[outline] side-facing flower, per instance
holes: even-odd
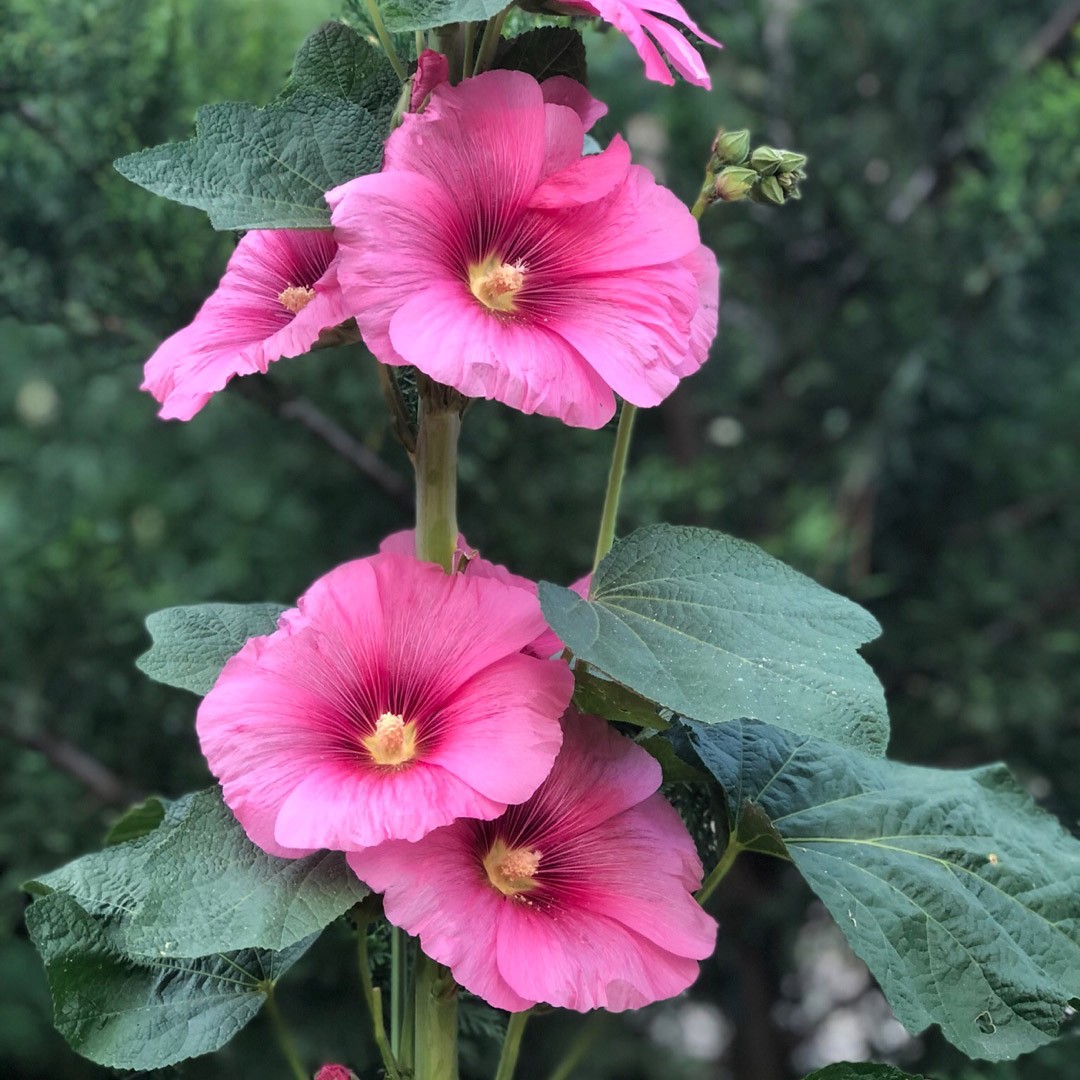
[[[323,330],[337,325],[350,318],[338,289],[334,262],[338,248],[331,231],[252,230],[240,240],[214,293],[208,298],[190,324],[164,341],[146,363],[142,389],[147,390],[163,405],[158,415],[167,419],[190,419],[234,376],[266,372],[271,361],[308,352]]]
[[[319,848],[354,851],[392,839],[416,840],[462,816],[490,820],[531,795],[547,775],[561,743],[560,717],[572,694],[573,678],[566,664],[521,653],[546,628],[537,600],[528,592],[488,577],[443,573],[440,568],[399,554],[382,554],[344,564],[316,581],[271,635],[251,639],[228,663],[198,710],[197,729],[204,754],[222,785],[224,798],[253,842],[273,855],[297,856]]]
[[[701,55],[679,31],[668,22],[655,16],[662,15],[686,27],[707,44],[720,48],[722,44],[704,32],[676,0],[642,0],[638,3],[627,0],[556,0],[555,7],[568,13],[598,16],[616,27],[626,35],[644,62],[647,79],[673,86],[674,80],[665,61],[664,56],[680,75],[690,83],[709,89],[711,82]]]
[[[364,339],[379,360],[392,365],[410,364],[468,396],[492,398],[523,411],[554,416],[576,426],[599,427],[614,415],[614,392],[639,406],[656,405],[704,361],[716,326],[719,291],[715,257],[700,243],[697,223],[674,195],[656,184],[647,170],[631,164],[628,147],[618,136],[603,153],[582,157],[584,132],[605,110],[581,85],[561,76],[540,83],[523,72],[491,71],[455,86],[435,86],[422,113],[407,115],[388,141],[384,172],[355,179],[327,194],[341,251],[338,278]]]
[[[563,747],[548,778],[528,801],[491,822],[461,820],[413,844],[394,842],[347,856],[359,878],[383,895],[387,919],[419,938],[425,954],[450,967],[459,983],[497,1007],[519,1012],[539,1002],[581,1011],[601,1007],[618,1012],[679,994],[696,979],[699,961],[712,953],[717,925],[695,902],[691,892],[700,885],[702,869],[692,840],[677,813],[658,792],[661,768],[651,756],[601,720],[571,711],[565,716]]]

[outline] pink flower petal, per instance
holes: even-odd
[[[652,35],[659,44],[668,60],[680,75],[690,83],[711,90],[711,81],[701,55],[690,43],[687,39],[668,23],[642,12],[640,16],[640,25]]]
[[[421,53],[418,59],[410,96],[410,111],[416,112],[423,106],[428,96],[435,88],[449,79],[449,61],[445,55],[426,48]]]
[[[554,76],[541,83],[543,98],[546,103],[566,106],[572,108],[580,117],[585,131],[590,130],[598,120],[608,113],[606,104],[593,97],[582,84],[566,76]]]
[[[616,136],[607,149],[597,154],[581,157],[579,144],[573,163],[547,177],[535,191],[529,203],[529,209],[557,209],[593,202],[607,195],[625,180],[631,167],[629,147],[620,136]]]
[[[541,326],[507,319],[480,306],[464,284],[439,284],[411,298],[396,311],[390,326],[390,339],[397,354],[437,381],[453,386],[468,396],[495,399],[523,412],[554,416],[577,426],[600,428],[614,415],[614,400],[611,391],[565,340]]]

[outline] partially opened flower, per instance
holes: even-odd
[[[677,0],[642,0],[638,3],[627,0],[556,0],[556,7],[571,14],[585,14],[598,16],[616,27],[626,35],[644,62],[647,78],[671,86],[674,81],[664,57],[687,82],[709,89],[711,82],[701,55],[679,31],[668,22],[655,16],[662,15],[686,27],[707,44],[721,48],[721,43],[708,35],[697,25]]]
[[[680,993],[696,979],[699,961],[712,953],[717,925],[696,903],[691,892],[700,885],[702,869],[692,840],[678,815],[658,792],[661,768],[651,756],[600,720],[571,711],[564,717],[564,743],[549,777],[528,801],[491,822],[463,820],[433,832],[416,844],[392,842],[347,857],[361,880],[384,895],[384,910],[392,923],[419,937],[424,953],[449,967],[460,984],[498,1008],[520,1011],[540,1002],[581,1011],[601,1007],[615,1011],[638,1007]]]
[[[234,376],[266,372],[270,363],[283,357],[294,357],[309,351],[323,331],[350,318],[338,288],[333,263],[338,250],[331,231],[252,230],[240,240],[214,293],[207,300],[190,324],[164,341],[146,363],[142,388],[149,391],[162,405],[159,415],[167,419],[190,419]]]
[[[614,414],[614,392],[639,406],[656,405],[705,360],[717,320],[718,278],[714,256],[700,244],[697,223],[674,195],[656,184],[647,170],[631,164],[627,146],[618,136],[603,153],[582,157],[584,131],[605,111],[580,85],[562,76],[540,83],[523,72],[492,71],[454,86],[436,85],[422,114],[407,114],[388,142],[383,172],[352,180],[327,194],[341,251],[339,282],[364,339],[379,360],[392,365],[409,364],[470,397],[492,398],[525,412],[554,416],[576,426],[599,427]]]
[[[294,856],[322,848],[353,851],[393,839],[414,840],[463,816],[490,820],[531,795],[547,775],[561,743],[560,717],[572,694],[573,678],[566,664],[521,653],[546,628],[537,599],[527,591],[490,578],[442,572],[440,568],[403,555],[382,554],[341,565],[314,583],[295,608],[282,616],[275,634],[251,639],[228,663],[198,710],[197,729],[204,754],[222,785],[224,798],[253,842],[273,855]]]

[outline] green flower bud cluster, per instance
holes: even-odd
[[[704,194],[708,202],[721,201],[738,201],[748,198],[756,202],[780,205],[789,200],[800,198],[798,183],[805,178],[806,155],[762,145],[751,150],[749,130],[721,131],[714,141],[707,171]]]

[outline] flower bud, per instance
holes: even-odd
[[[776,177],[769,175],[761,178],[754,191],[753,196],[759,202],[770,202],[776,205],[783,205],[786,196],[784,191]]]
[[[718,171],[728,165],[742,165],[748,158],[750,134],[748,130],[742,130],[727,132],[721,131],[714,141],[712,149],[713,157],[711,165],[714,171]]]
[[[358,1080],[357,1075],[345,1066],[338,1064],[325,1064],[316,1072],[314,1080]]]
[[[738,201],[747,197],[759,179],[757,173],[752,169],[735,166],[727,166],[716,177],[713,191],[715,199],[726,201]]]
[[[780,156],[781,160],[777,170],[777,174],[785,174],[800,173],[808,158],[804,155],[789,151],[780,151]]]
[[[771,176],[777,172],[783,160],[782,152],[767,146],[756,147],[750,157],[749,166],[762,176]]]

